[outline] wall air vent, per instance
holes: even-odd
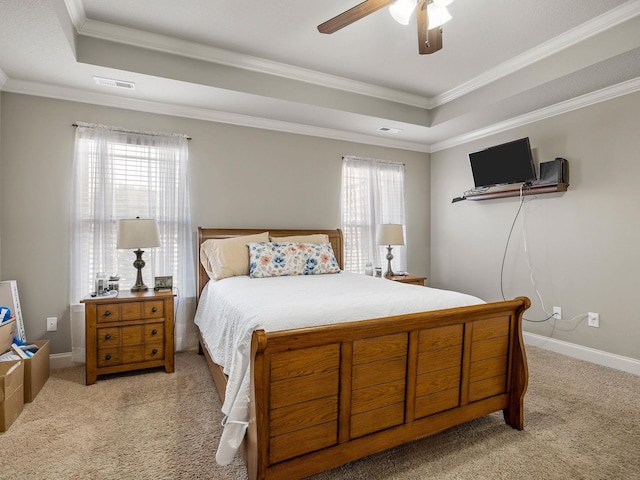
[[[389,127],[382,126],[377,129],[379,131],[384,133],[397,134],[398,134],[403,131],[400,129]]]
[[[97,85],[113,87],[125,89],[130,90],[135,90],[135,83],[133,82],[105,78],[103,77],[93,76],[94,81]]]

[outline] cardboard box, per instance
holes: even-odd
[[[0,323],[0,355],[11,349],[11,345],[15,334],[16,327],[16,323],[15,319],[8,320],[10,321]]]
[[[0,432],[6,431],[22,412],[24,404],[24,390],[23,386],[24,374],[24,365],[22,361],[10,361],[8,362],[0,362]]]
[[[48,340],[41,341],[29,342],[38,346],[38,351],[31,358],[23,360],[24,366],[24,403],[32,402],[40,391],[50,376],[50,349]]]
[[[13,280],[0,281],[0,306],[4,306],[9,308],[14,316],[16,324],[15,333],[14,335],[23,341],[26,341],[26,338],[19,297],[17,286],[17,282]]]

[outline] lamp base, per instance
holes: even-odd
[[[133,252],[136,254],[136,259],[133,264],[137,271],[136,283],[131,287],[131,292],[138,292],[147,291],[148,287],[144,283],[142,279],[142,268],[146,265],[141,255],[145,252],[139,249]]]
[[[148,291],[148,287],[144,284],[143,285],[139,285],[135,284],[137,285],[132,286],[130,290],[132,292],[137,292]]]
[[[385,278],[390,278],[395,276],[394,272],[392,270],[391,265],[391,261],[393,258],[391,245],[387,246],[388,252],[386,258],[388,261],[388,266],[387,270],[384,274]]]

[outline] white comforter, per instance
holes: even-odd
[[[331,275],[291,276],[264,278],[234,277],[208,282],[201,296],[195,318],[206,347],[215,362],[223,367],[229,378],[222,410],[225,416],[223,432],[215,459],[220,465],[231,463],[248,427],[250,372],[250,347],[252,332],[259,329],[271,331],[381,317],[485,303],[478,298],[461,293],[412,285],[343,272]]]

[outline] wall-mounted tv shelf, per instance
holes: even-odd
[[[483,200],[499,198],[515,197],[520,195],[520,187],[512,189],[491,191],[473,194],[465,196],[466,200]],[[567,191],[569,184],[565,183],[558,184],[534,185],[523,189],[523,195],[533,195],[549,193],[562,192]]]

